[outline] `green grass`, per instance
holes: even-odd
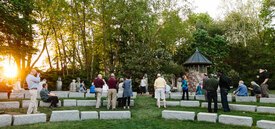
[[[203,122],[193,121],[165,120],[166,119],[161,118],[161,113],[164,108],[157,108],[155,100],[151,97],[145,96],[138,96],[135,100],[135,106],[130,109],[132,116],[131,120],[87,120],[83,121],[63,122],[50,122],[39,124],[28,125],[20,126],[15,126],[5,127],[5,129],[19,129],[23,128],[34,129],[61,129],[59,128],[65,129],[80,128],[87,129],[85,128],[102,129],[130,129],[128,128],[135,129],[180,129],[184,128],[189,129],[199,128],[208,129],[227,129],[240,128],[247,129],[251,127],[242,127],[238,126],[226,125],[218,123],[214,124],[214,123]],[[275,115],[253,112],[242,112],[234,111],[227,113],[225,113],[220,110],[219,109],[218,114],[224,114],[244,116],[248,116],[253,117],[254,123],[255,124],[257,120],[265,119],[266,120],[271,120],[275,121]],[[95,107],[61,107],[55,109],[43,108],[39,108],[39,111],[47,114],[48,120],[49,120],[50,115],[53,110],[70,110],[91,111],[105,111],[107,107],[102,107],[99,109],[95,109]],[[205,112],[208,110],[205,108],[198,108],[176,107],[168,107],[167,110],[193,111],[197,112]],[[18,113],[26,113],[26,109],[10,109],[5,112],[10,112],[15,114]],[[256,128],[255,125],[251,128]],[[116,109],[119,110],[124,110],[122,109]]]

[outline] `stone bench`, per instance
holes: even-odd
[[[236,102],[256,102],[257,101],[255,96],[235,96]]]
[[[46,121],[46,114],[42,113],[40,114],[34,114],[18,115],[13,115],[13,125],[23,125],[30,124],[41,123],[45,123]]]
[[[182,93],[181,92],[179,93],[170,93],[170,99],[172,99],[181,100],[182,98]],[[190,92],[189,95],[189,100],[195,100],[195,96],[194,95],[190,95]],[[188,99],[186,97],[185,95],[185,99]]]
[[[85,98],[95,98],[95,93],[86,93],[85,96]]]
[[[202,102],[201,105],[202,108],[208,108],[208,102]],[[222,104],[221,103],[217,103],[218,107],[218,109],[222,109]],[[211,104],[211,108],[214,109],[214,103],[212,102]]]
[[[185,120],[194,120],[195,118],[195,112],[179,111],[163,110],[162,113],[162,118],[166,119],[170,119]]]
[[[103,91],[102,94],[101,98],[102,97],[105,97],[106,98],[108,94],[108,92],[107,91]]]
[[[24,93],[11,93],[9,97],[9,99],[24,99]]]
[[[131,98],[135,99],[137,96],[137,92],[133,92],[133,96]]]
[[[180,106],[185,107],[200,107],[200,102],[198,101],[180,101]]]
[[[260,98],[260,103],[275,103],[275,98]]]
[[[233,96],[228,94],[227,97],[228,102],[232,102],[233,100]],[[221,95],[218,95],[217,98],[218,102],[221,102]]]
[[[2,115],[0,115],[0,127],[11,126],[12,122],[12,115],[4,114]]]
[[[49,102],[47,102],[39,101],[39,107],[48,107],[52,104]],[[60,108],[61,104],[61,103],[60,99],[58,104],[57,102],[57,106],[59,106]]]
[[[180,106],[180,102],[178,101],[166,101],[166,106]],[[162,100],[160,104],[161,104],[162,107],[163,105],[163,101]],[[157,103],[156,102],[156,104],[157,104]]]
[[[84,93],[74,92],[70,92],[69,94],[69,98],[84,98],[85,94],[84,96]]]
[[[257,107],[258,106],[250,105],[245,105],[233,104],[229,104],[230,109],[233,110],[238,111],[242,111],[255,112]]]
[[[253,121],[252,117],[235,116],[230,115],[220,115],[219,118],[219,123],[232,125],[245,126],[251,127],[253,122]]]
[[[76,99],[64,99],[63,102],[63,106],[66,107],[77,106],[77,102]]]
[[[217,122],[218,115],[215,113],[205,113],[201,112],[197,114],[197,117],[198,121],[203,121],[215,123]]]
[[[28,108],[30,101],[31,100],[22,100],[22,108]]]
[[[96,100],[77,100],[77,106],[96,106]]]
[[[25,92],[27,93],[24,93],[24,98],[26,99],[30,99],[31,97],[30,93],[29,92]],[[37,99],[41,99],[40,94],[41,93],[37,93]]]
[[[57,94],[55,95],[59,97],[57,98],[68,98],[69,94],[69,92],[67,91],[52,91],[52,93]]]
[[[275,129],[275,121],[262,120],[258,120],[260,121],[257,121],[257,126],[258,128],[269,129]]]
[[[65,110],[61,111],[52,111],[52,113],[50,119],[51,122],[62,121],[73,121],[80,120],[80,115],[78,110]]]
[[[275,107],[268,107],[261,106],[257,107],[257,112],[264,113],[268,113],[275,114]]]
[[[131,119],[131,112],[129,111],[100,111],[100,119]]]
[[[102,105],[105,106],[107,106],[108,102],[107,100],[103,100],[103,101]],[[134,100],[131,99],[130,102],[130,106],[134,106]],[[116,103],[116,106],[118,106],[118,100]],[[126,106],[128,106],[127,102],[126,101]]]
[[[8,93],[6,92],[0,92],[0,99],[8,99]]]
[[[98,113],[99,112],[93,111],[81,111],[81,115],[80,113],[81,117],[81,120],[95,119],[98,119],[99,118]]]
[[[20,104],[18,101],[10,101],[8,102],[0,102],[0,109],[14,109],[19,108]]]
[[[196,95],[195,98],[197,100],[206,101],[206,99],[204,95]]]

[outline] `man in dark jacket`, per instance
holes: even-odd
[[[230,108],[229,107],[227,98],[228,92],[230,89],[230,83],[229,78],[225,76],[223,72],[219,72],[218,74],[219,78],[219,84],[220,88],[221,98],[222,105],[224,112],[230,112]]]
[[[214,112],[216,113],[218,108],[217,103],[217,90],[219,82],[218,81],[215,77],[214,79],[214,75],[210,75],[210,78],[205,80],[204,85],[205,83],[204,87],[207,92],[208,108],[208,112],[212,112],[212,110],[211,105],[213,99],[214,102]]]

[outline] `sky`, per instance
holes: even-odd
[[[217,19],[221,18],[222,11],[221,11],[220,7],[222,3],[222,0],[193,0],[194,4],[193,2],[194,8],[195,6],[194,12],[199,13],[208,13],[212,18]]]

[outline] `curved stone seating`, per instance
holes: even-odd
[[[260,98],[260,103],[275,103],[275,98]]]
[[[24,94],[24,98],[26,99],[30,99],[30,94],[27,90]],[[40,94],[41,93],[37,93],[37,99],[41,99]]]
[[[227,124],[231,125],[246,126],[251,127],[253,123],[253,121],[252,117],[237,116],[227,115],[220,115],[219,118],[219,123]]]
[[[11,93],[9,97],[9,99],[24,99],[24,93]]]
[[[208,108],[208,102],[202,102],[201,105],[202,108]],[[217,103],[218,107],[218,109],[222,109],[222,104],[221,103]],[[214,103],[212,101],[211,106],[212,110],[214,107]]]
[[[61,111],[52,111],[52,113],[50,119],[51,122],[62,121],[73,121],[80,120],[80,115],[78,110],[65,110]]]
[[[197,95],[196,94],[195,99],[198,100],[206,101],[206,99],[204,95]]]
[[[45,123],[46,121],[46,114],[42,113],[40,114],[33,114],[17,115],[13,115],[13,125],[23,125],[30,124],[41,123]]]
[[[93,111],[81,111],[80,117],[81,115],[81,120],[95,119],[98,119],[99,118],[98,113],[99,112]]]
[[[129,111],[101,111],[99,112],[100,116],[100,119],[131,119],[131,112]]]
[[[103,106],[107,106],[108,102],[107,100],[103,100],[102,104]],[[130,106],[134,106],[134,100],[131,99],[130,102]],[[118,100],[116,103],[116,107],[118,104]],[[126,106],[128,106],[127,102],[126,101]]]
[[[233,96],[228,94],[227,97],[228,102],[232,102],[233,100]],[[218,102],[221,102],[221,95],[218,95],[217,98]]]
[[[12,115],[4,114],[2,115],[0,115],[0,127],[11,126],[12,122]]]
[[[12,109],[19,108],[20,104],[18,101],[8,101],[6,102],[0,102],[0,109]]]
[[[76,101],[77,105],[78,106],[96,106],[96,100],[78,100]]]
[[[0,99],[8,99],[8,93],[6,92],[0,92]]]
[[[257,107],[257,112],[264,113],[268,113],[275,114],[275,107],[270,107],[261,106]]]
[[[185,107],[200,107],[200,102],[198,101],[180,101],[180,106]]]
[[[180,106],[180,102],[178,101],[166,101],[166,106]],[[161,101],[160,105],[163,106],[163,101]],[[156,104],[157,104],[157,103],[156,102]]]
[[[52,104],[49,102],[47,102],[39,101],[39,107],[48,107]],[[61,104],[61,102],[60,100],[58,104],[57,102],[57,106],[59,106],[60,108]]]
[[[258,106],[250,105],[245,105],[233,104],[229,104],[230,109],[233,110],[238,111],[242,111],[255,112],[257,107]]]
[[[198,121],[202,121],[216,123],[217,121],[218,115],[215,113],[205,113],[201,112],[197,114],[197,117]]]
[[[239,96],[235,96],[236,102],[256,102],[257,100],[255,96],[241,96],[243,97]]]
[[[84,93],[76,92],[69,92],[69,98],[84,98]]]
[[[257,121],[257,126],[258,128],[267,129],[275,129],[275,121],[262,120],[258,120],[260,121]]]
[[[69,96],[69,92],[67,91],[50,91],[55,94],[57,94],[55,95],[59,97],[57,98],[68,98]]]
[[[166,119],[170,119],[185,120],[194,120],[195,118],[195,112],[179,111],[163,110],[162,113],[162,118]]]
[[[63,102],[63,106],[66,107],[77,106],[77,102],[76,99],[64,99]]]
[[[86,93],[85,96],[85,98],[95,98],[95,93]]]

